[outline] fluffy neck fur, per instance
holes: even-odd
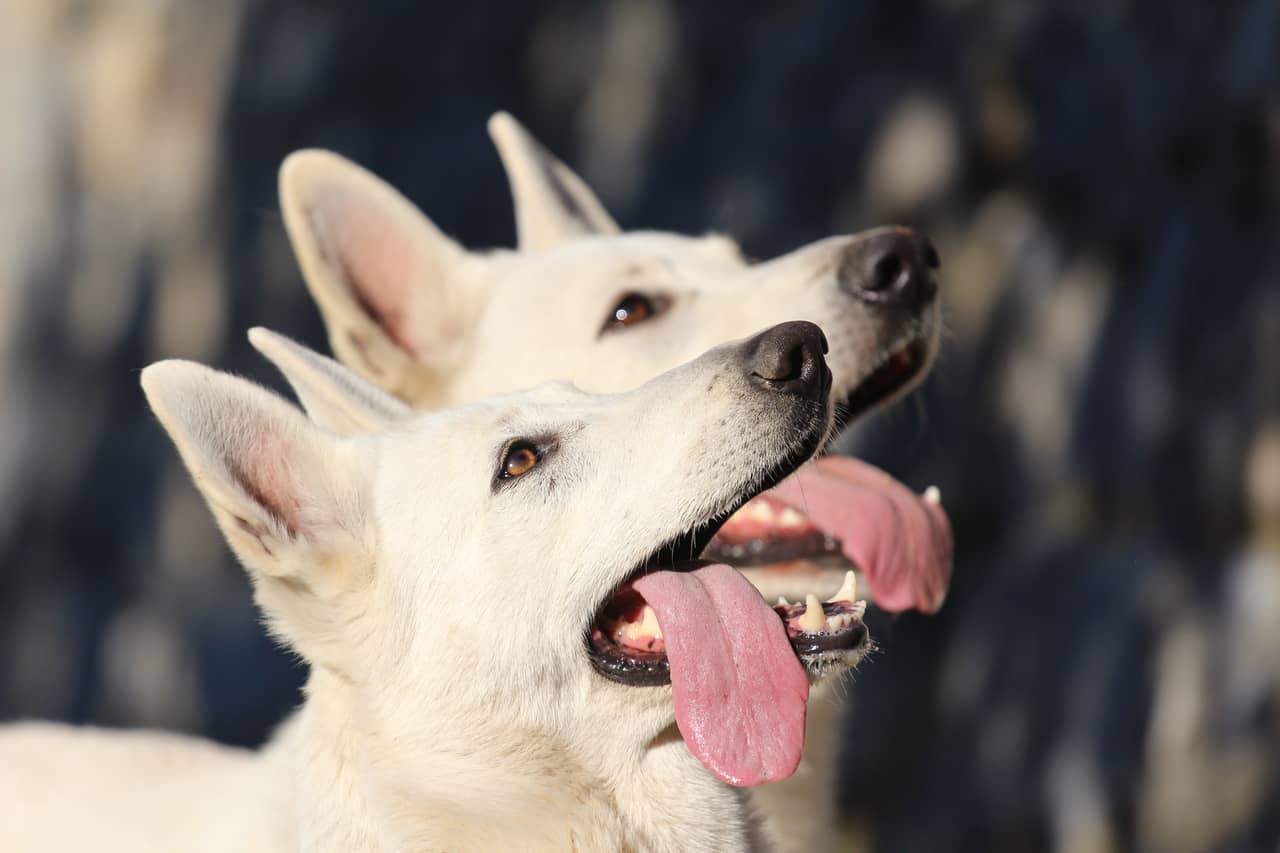
[[[296,783],[296,812],[301,849],[310,851],[495,850],[757,851],[767,849],[743,792],[718,782],[693,758],[672,726],[628,766],[606,774],[590,767],[563,742],[548,734],[502,731],[481,714],[448,714],[448,733],[404,744],[369,730],[349,684],[332,674],[316,669],[307,685],[308,702],[279,734],[268,752],[284,756]]]

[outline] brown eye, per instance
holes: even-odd
[[[526,442],[517,442],[508,449],[504,457],[499,473],[499,479],[509,479],[521,476],[535,468],[540,461],[540,455],[536,447]]]
[[[652,297],[633,292],[622,296],[606,318],[602,332],[614,330],[634,325],[657,316],[666,310],[670,303],[669,297],[659,295]]]

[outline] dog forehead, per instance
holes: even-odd
[[[660,231],[635,231],[607,238],[599,238],[592,241],[598,249],[614,252],[625,251],[640,256],[653,256],[670,265],[723,272],[742,268],[747,264],[736,242],[726,236],[714,233],[698,236],[692,236]]]
[[[546,381],[532,387],[491,397],[428,416],[429,425],[425,431],[433,439],[474,440],[486,446],[514,438],[525,437],[540,432],[552,432],[565,425],[579,425],[608,405],[609,396],[588,394],[567,381]]]
[[[528,293],[534,291],[552,293],[570,290],[581,292],[583,288],[611,293],[624,289],[679,288],[684,285],[695,286],[728,276],[745,268],[746,264],[736,244],[723,236],[692,237],[664,232],[630,232],[616,235],[592,235],[567,242],[552,250],[534,255],[515,253],[504,255],[505,269],[496,284],[513,292]]]
[[[531,388],[509,395],[508,406],[516,408],[538,406],[548,409],[561,408],[572,405],[579,405],[585,408],[591,406],[595,398],[567,381],[553,380],[541,383]]]
[[[382,517],[410,534],[427,519],[436,518],[444,507],[468,506],[467,512],[479,513],[492,504],[494,479],[503,468],[505,456],[517,442],[528,441],[543,450],[554,449],[558,467],[582,458],[583,434],[600,428],[602,437],[613,436],[617,442],[603,441],[590,456],[610,455],[615,443],[628,445],[633,437],[619,427],[626,417],[610,416],[610,409],[622,401],[619,395],[589,395],[564,382],[548,382],[528,390],[492,397],[419,418],[412,425],[370,439],[380,442],[382,448],[373,487],[382,506]]]

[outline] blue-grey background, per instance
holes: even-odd
[[[940,484],[958,536],[954,591],[938,618],[911,616],[878,626],[883,652],[857,675],[842,798],[857,849],[881,851],[1276,851],[1280,846],[1280,10],[1274,0],[1128,0],[1043,4],[996,0],[775,2],[302,2],[298,0],[21,0],[0,5],[0,716],[182,729],[254,745],[296,700],[304,672],[260,630],[246,586],[137,390],[138,369],[158,357],[187,356],[276,383],[243,340],[246,327],[262,323],[328,349],[285,240],[275,195],[276,167],[293,148],[330,146],[382,174],[468,246],[511,245],[514,232],[504,177],[483,128],[492,110],[509,109],[593,184],[624,227],[728,231],[763,258],[831,234],[895,220],[926,229],[943,253],[949,333],[940,367],[913,400],[857,429],[848,446],[917,487]]]

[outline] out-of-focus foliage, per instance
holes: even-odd
[[[591,182],[626,227],[729,231],[760,257],[827,235],[893,220],[924,227],[942,249],[949,336],[942,364],[915,400],[854,430],[847,445],[919,487],[938,482],[958,533],[955,587],[943,614],[875,625],[883,650],[857,677],[842,798],[856,837],[870,850],[1275,851],[1280,834],[1280,10],[1274,0],[1044,4],[967,0],[802,3],[546,2],[401,3],[8,0],[0,6],[0,714],[197,730],[230,742],[258,742],[293,702],[303,673],[257,626],[247,588],[137,391],[137,369],[158,357],[189,356],[274,382],[242,337],[249,324],[270,325],[326,349],[277,215],[274,172],[285,153],[308,145],[334,148],[382,174],[469,246],[510,244],[513,230],[504,179],[483,130],[491,111],[508,108]]]

